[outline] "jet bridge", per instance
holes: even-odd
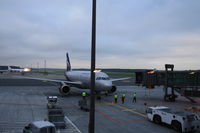
[[[152,89],[154,89],[155,86],[164,86],[164,100],[168,101],[175,101],[176,96],[177,97],[174,92],[176,92],[175,91],[179,93],[183,96],[190,97],[200,97],[200,71],[196,70],[190,70],[178,71],[174,71],[174,65],[172,64],[166,64],[165,67],[165,71],[153,70],[147,70],[143,72],[136,72],[136,84],[144,86],[147,88]]]

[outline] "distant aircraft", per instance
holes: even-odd
[[[14,72],[23,73],[21,74],[28,72],[32,71],[31,70],[30,68],[21,68],[18,66],[8,66],[8,71],[10,72]]]
[[[21,68],[18,66],[0,66],[0,73],[8,73],[12,72],[10,73],[14,72],[23,74],[27,72],[30,72],[32,70],[29,68]]]
[[[24,70],[24,68],[20,68],[19,66],[8,66],[8,70],[11,72],[18,72],[22,73]]]
[[[49,81],[54,82],[61,83],[61,85],[59,88],[59,92],[64,95],[68,95],[71,87],[76,87],[82,89],[89,89],[91,88],[90,77],[90,71],[73,71],[71,68],[70,60],[67,52],[66,57],[66,65],[67,65],[66,69],[65,76],[67,80],[61,80],[47,79],[41,78],[23,77],[25,78],[38,80]],[[96,76],[95,85],[95,91],[98,95],[101,91],[107,91],[111,93],[116,91],[117,89],[118,88],[114,85],[113,85],[112,81],[115,81],[129,79],[130,77],[128,78],[110,79],[108,75],[106,73],[102,72],[98,71],[100,70],[95,70],[95,78]]]

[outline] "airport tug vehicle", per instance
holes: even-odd
[[[78,104],[81,110],[83,110],[87,112],[90,111],[90,105],[89,107],[90,103],[89,100],[85,99],[81,100],[79,100]]]
[[[153,107],[149,107],[146,109],[147,117],[150,121],[152,121],[157,124],[162,124],[162,123],[166,124],[171,125],[174,130],[181,132],[187,132],[194,131],[200,128],[200,119],[198,115],[189,112],[183,111],[179,111],[171,109],[168,107],[160,106],[157,106]]]
[[[54,124],[57,129],[62,129],[66,128],[66,125],[64,112],[61,106],[59,106],[57,102],[58,100],[57,96],[48,96],[47,98],[48,102],[47,104],[48,116],[48,120]]]
[[[57,98],[58,100],[57,96],[49,96],[47,97],[48,103],[47,104],[47,108],[55,108],[57,105]]]
[[[23,133],[56,133],[56,128],[54,124],[50,122],[46,121],[37,121],[33,122],[29,124],[26,126],[25,127],[23,130]]]

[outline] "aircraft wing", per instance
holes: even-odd
[[[64,83],[74,85],[80,85],[83,83],[79,82],[75,82],[64,80],[48,79],[43,78],[39,78],[29,77],[25,77],[23,76],[24,77],[20,76],[16,76],[19,78],[29,79],[38,80],[39,80],[47,82],[51,82]]]
[[[117,81],[129,79],[132,77],[125,77],[127,78],[123,78],[113,79],[109,79],[112,81]]]

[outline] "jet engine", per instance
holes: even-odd
[[[117,87],[116,86],[112,86],[112,89],[109,91],[112,93],[116,91],[117,89]]]
[[[70,91],[70,87],[71,86],[63,85],[59,88],[59,92],[63,95],[68,95]]]

